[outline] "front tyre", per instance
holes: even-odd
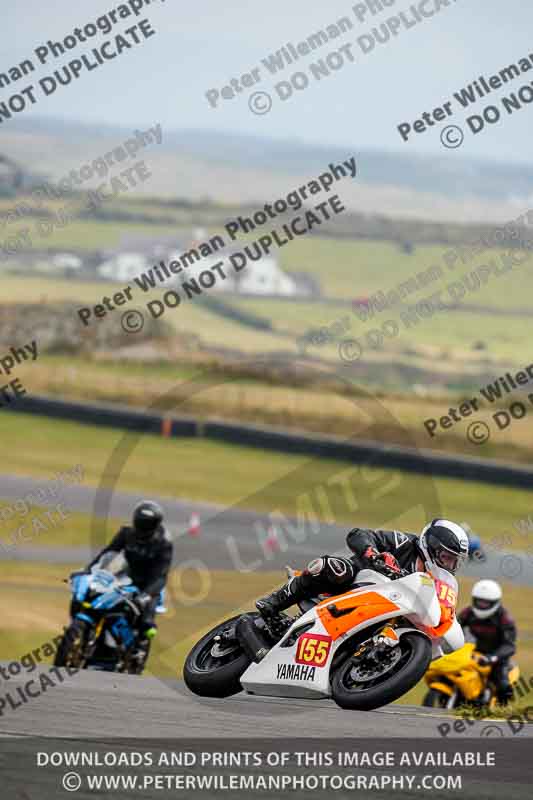
[[[217,626],[204,636],[192,649],[186,659],[183,671],[185,684],[191,692],[200,696],[222,698],[227,697],[242,691],[240,678],[251,662],[236,639],[230,640],[224,639],[224,632],[240,617],[235,617]],[[215,641],[216,636],[222,636],[222,642]]]
[[[422,702],[422,707],[446,709],[450,700],[450,696],[448,696],[436,689],[431,688],[425,695]]]
[[[336,670],[331,683],[333,700],[342,708],[353,710],[372,710],[390,703],[404,695],[423,677],[431,660],[432,648],[430,640],[421,633],[412,632],[401,635],[399,644],[390,650],[390,655],[373,657],[372,652],[349,658]]]
[[[85,648],[87,633],[87,626],[82,620],[74,620],[65,630],[54,659],[54,666],[59,667],[83,668],[86,664],[85,653]]]

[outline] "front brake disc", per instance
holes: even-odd
[[[354,665],[350,671],[350,678],[355,682],[359,683],[372,681],[392,670],[401,658],[402,653],[400,648],[393,648],[386,663],[378,662],[374,665],[369,666],[365,664],[365,661]]]

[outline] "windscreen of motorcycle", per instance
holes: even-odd
[[[115,576],[108,572],[103,570],[97,570],[92,573],[90,583],[90,587],[94,592],[103,593],[110,591],[115,583]]]

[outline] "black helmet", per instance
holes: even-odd
[[[443,519],[435,519],[424,527],[418,541],[418,546],[428,567],[438,566],[453,574],[457,571],[464,562],[468,554],[468,536],[462,527],[456,523]]]
[[[164,515],[162,508],[156,502],[150,501],[142,501],[134,509],[132,522],[134,530],[138,537],[144,539],[150,538],[156,531],[158,527],[163,521]]]

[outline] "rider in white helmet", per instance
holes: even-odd
[[[257,601],[256,606],[263,617],[269,621],[271,627],[285,628],[289,624],[279,614],[296,603],[323,593],[338,594],[350,587],[356,579],[358,571],[366,567],[383,572],[391,577],[418,571],[443,569],[453,575],[460,569],[468,555],[468,536],[461,526],[452,521],[438,518],[431,521],[423,529],[420,535],[393,530],[354,528],[348,533],[347,544],[352,553],[350,558],[326,555],[312,560],[298,577],[293,577],[286,585]]]
[[[496,687],[499,702],[505,704],[512,698],[512,689],[508,676],[511,658],[516,650],[516,626],[513,619],[502,605],[502,589],[496,581],[488,579],[477,581],[472,590],[472,604],[459,613],[458,619],[464,630],[470,633],[476,644],[476,649],[484,655],[484,663],[493,667],[490,677]]]

